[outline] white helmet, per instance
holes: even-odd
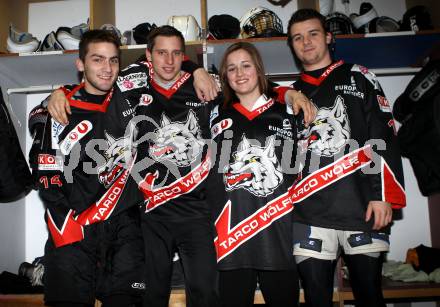
[[[320,13],[324,16],[326,16],[332,13],[333,12],[334,0],[319,0],[319,9]]]
[[[78,50],[79,48],[79,43],[82,37],[83,33],[84,33],[89,30],[89,25],[85,23],[82,23],[78,25],[73,27],[59,27],[56,32],[56,37],[63,47],[67,50]]]
[[[365,26],[366,30],[369,22],[378,17],[378,14],[374,7],[368,2],[364,2],[362,3],[361,4],[360,11],[360,15],[351,15],[353,24],[358,31],[361,32],[369,32],[361,29],[361,28]]]
[[[195,41],[200,39],[200,33],[201,31],[199,26],[194,16],[190,15],[183,15],[181,16],[170,16],[167,23],[168,25],[173,27],[180,31],[184,37],[186,42],[187,41]]]
[[[283,28],[281,19],[272,11],[263,7],[260,6],[253,8],[244,14],[240,20],[241,36],[242,38],[255,37],[264,37],[279,36],[283,36]]]
[[[110,32],[114,34],[119,40],[121,44],[122,45],[126,45],[127,43],[126,37],[123,37],[120,31],[117,27],[112,24],[103,24],[100,28],[101,30],[105,30]]]
[[[17,29],[11,24],[9,26],[9,34],[7,40],[7,50],[12,53],[33,52],[37,50],[39,46],[40,42],[31,34],[27,32],[22,32]]]

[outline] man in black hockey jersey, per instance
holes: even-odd
[[[213,228],[209,220],[209,207],[205,200],[204,182],[209,171],[210,160],[204,140],[209,139],[209,130],[208,125],[210,105],[199,99],[194,89],[192,74],[182,70],[182,63],[184,59],[184,39],[181,33],[172,27],[164,26],[153,30],[148,37],[147,55],[149,72],[152,77],[149,87],[136,109],[137,131],[137,158],[133,167],[128,190],[133,190],[130,185],[134,183],[142,198],[142,227],[145,244],[147,288],[143,306],[168,306],[171,284],[172,262],[175,250],[179,252],[183,267],[188,306],[213,306],[217,305],[215,252],[213,242]],[[128,80],[126,75],[118,81],[118,86],[123,92],[126,86],[123,80]]]
[[[364,67],[332,60],[329,48],[333,36],[324,27],[325,18],[313,9],[301,9],[293,14],[288,24],[288,44],[297,60],[302,64],[303,71],[295,86],[309,97],[317,107],[317,117],[311,125],[299,132],[299,149],[303,165],[302,174],[303,180],[298,183],[292,193],[292,200],[297,204],[294,214],[294,251],[303,283],[306,302],[311,306],[332,306],[334,263],[338,255],[338,249],[342,248],[357,306],[385,306],[381,289],[382,254],[389,250],[389,234],[392,210],[405,207],[402,167],[395,135],[395,129],[390,106],[375,76]]]
[[[144,102],[140,103],[136,109],[136,114],[140,119],[137,129],[137,159],[131,174],[137,183],[143,197],[142,216],[142,231],[146,243],[147,289],[143,306],[168,306],[171,284],[172,262],[175,250],[179,253],[183,268],[188,306],[217,306],[215,249],[213,242],[213,228],[209,218],[209,205],[206,201],[205,180],[209,172],[211,162],[205,140],[209,139],[209,119],[210,109],[213,103],[207,104],[199,99],[194,89],[192,74],[182,70],[185,49],[184,38],[178,30],[169,26],[162,26],[151,31],[148,37],[147,58],[151,66],[150,74],[152,75],[150,90]]]
[[[70,123],[64,126],[49,116],[44,116],[44,110],[37,108],[30,114],[31,129],[36,135],[31,151],[30,158],[39,186],[39,194],[46,207],[46,219],[49,235],[45,248],[44,261],[45,270],[43,279],[46,305],[55,306],[93,306],[96,298],[100,298],[104,306],[130,306],[141,299],[145,289],[143,267],[144,263],[143,240],[140,234],[139,215],[135,207],[121,212],[105,222],[86,226],[89,221],[81,216],[97,203],[113,198],[105,193],[107,187],[99,173],[103,166],[117,159],[116,155],[100,154],[107,159],[95,165],[96,157],[90,154],[94,150],[100,151],[99,141],[107,139],[113,132],[106,124],[117,110],[111,100],[113,93],[113,86],[119,73],[119,39],[107,30],[92,30],[84,34],[79,46],[79,58],[76,62],[77,70],[83,74],[83,81],[78,85],[62,87],[71,107]],[[40,125],[36,124],[39,118],[48,119]]]

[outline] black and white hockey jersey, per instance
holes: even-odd
[[[292,192],[292,201],[297,204],[294,216],[295,220],[306,224],[334,229],[371,231],[374,218],[365,223],[365,213],[369,202],[375,200],[391,203],[393,208],[400,208],[406,206],[401,159],[395,134],[395,128],[390,106],[375,76],[364,67],[338,61],[323,69],[303,73],[294,86],[312,100],[318,110],[316,120],[307,128],[298,133],[298,162],[303,164],[302,179]]]
[[[137,134],[136,142],[137,158],[131,170],[130,180],[134,182],[141,193],[146,214],[151,218],[170,219],[209,217],[209,208],[206,202],[206,190],[205,183],[212,165],[211,157],[208,151],[208,144],[210,139],[209,124],[210,111],[216,102],[206,103],[198,99],[193,87],[193,76],[189,73],[183,72],[169,89],[164,88],[152,79],[149,92],[138,105],[135,118]]]
[[[189,73],[183,71],[181,75],[170,88],[166,89],[159,84],[152,78],[150,84],[143,88],[140,100],[135,110],[136,117],[132,120],[136,128],[136,139],[135,143],[137,155],[136,160],[130,170],[130,175],[122,202],[131,203],[138,200],[139,194],[133,195],[137,190],[141,192],[142,202],[146,213],[150,218],[163,219],[175,219],[208,217],[210,213],[210,206],[206,201],[206,179],[213,164],[212,155],[208,148],[210,141],[209,119],[211,110],[222,98],[207,103],[199,100],[193,88],[193,76]],[[118,87],[123,92],[136,93],[132,89],[132,78],[126,76],[118,80]],[[151,63],[143,62],[139,64],[149,68],[149,75],[153,77],[154,73]],[[286,88],[279,87],[273,89],[279,96],[284,96]],[[133,95],[125,100],[136,100]],[[129,76],[137,76],[133,71]],[[139,69],[135,66],[129,70]]]
[[[135,114],[135,109],[138,104],[146,104],[150,98],[150,73],[151,65],[146,62],[136,62],[120,72],[111,93],[105,101],[105,114],[100,117],[99,126],[100,136],[98,137],[96,128],[93,137],[100,144],[98,148],[89,148],[92,153],[90,162],[98,166],[95,173],[98,177],[99,183],[95,190],[94,185],[87,186],[89,190],[93,192],[89,198],[83,198],[81,205],[85,207],[75,213],[70,212],[69,219],[74,219],[76,223],[82,226],[108,219],[109,217],[127,209],[132,206],[142,203],[143,199],[137,187],[128,186],[129,169],[133,164],[133,156],[135,149],[133,145],[133,133],[135,124],[132,120]],[[90,111],[103,111],[84,101],[83,94],[76,89],[68,86],[64,91],[72,106],[81,109],[91,108]],[[184,60],[183,68],[193,71],[198,68],[194,63]],[[63,228],[62,236],[72,236],[77,240],[79,236],[70,235]],[[70,119],[70,126],[73,120]]]
[[[83,238],[83,231],[82,226],[87,223],[80,220],[79,215],[83,213],[96,201],[103,195],[106,189],[105,183],[99,175],[105,168],[108,162],[98,150],[105,138],[105,133],[104,125],[113,91],[101,96],[92,95],[86,92],[83,83],[75,86],[66,86],[62,88],[71,106],[72,114],[69,119],[69,124],[64,126],[54,120],[48,114],[45,125],[41,127],[42,131],[38,131],[39,138],[34,139],[30,159],[31,163],[34,167],[33,173],[38,181],[39,194],[46,207],[46,221],[54,244],[58,247],[78,241]],[[31,112],[30,117],[38,116],[39,111],[38,107]]]
[[[296,176],[292,167],[292,160],[295,156],[296,142],[295,144],[296,129],[291,116],[286,111],[286,105],[272,99],[268,99],[263,95],[259,99],[257,108],[252,111],[248,110],[239,103],[235,103],[228,107],[218,107],[213,110],[211,118],[212,147],[215,154],[215,163],[209,178],[209,201],[213,208],[213,216],[217,233],[215,240],[219,269],[224,270],[247,268],[266,270],[285,270],[293,267],[293,259],[291,251],[292,233],[292,212],[293,208],[288,191]]]
[[[206,202],[206,179],[213,164],[212,155],[208,148],[210,141],[209,119],[211,110],[223,99],[220,97],[208,103],[198,99],[193,86],[194,80],[192,74],[197,67],[189,61],[184,61],[181,75],[170,88],[165,88],[152,79],[147,85],[145,76],[151,77],[155,74],[150,62],[140,62],[130,66],[120,74],[115,91],[115,96],[122,95],[118,105],[124,102],[138,102],[136,109],[130,109],[124,113],[136,114],[132,122],[136,132],[134,144],[137,154],[135,162],[131,167],[126,189],[121,200],[124,204],[142,203],[146,213],[150,218],[165,219],[199,218],[210,216],[210,206]],[[273,86],[274,93],[283,99],[288,88]]]

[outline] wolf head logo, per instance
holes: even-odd
[[[242,188],[257,196],[262,197],[269,195],[280,185],[283,180],[283,176],[280,165],[275,154],[275,136],[268,137],[265,147],[254,146],[250,144],[247,138],[244,135],[237,151],[233,155],[234,161],[225,167],[224,172],[224,179],[226,190],[232,190]]]
[[[117,139],[114,138],[109,134],[106,131],[105,134],[108,146],[104,153],[106,163],[98,168],[99,180],[105,187],[109,187],[115,180],[123,171],[127,163],[131,160],[132,156],[132,135],[125,136],[121,138]]]
[[[161,127],[155,131],[156,137],[152,146],[150,146],[149,152],[151,157],[157,161],[167,160],[181,167],[190,165],[202,151],[204,144],[200,135],[200,128],[194,111],[190,110],[186,122],[171,122],[169,118],[164,114],[162,115],[161,122]]]
[[[350,137],[350,127],[345,105],[341,96],[338,95],[332,108],[319,108],[317,114],[315,121],[307,128],[298,133],[299,147],[301,151],[309,150],[318,155],[330,157],[338,153]]]

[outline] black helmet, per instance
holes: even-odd
[[[265,37],[284,36],[283,31],[283,27],[281,19],[272,11],[266,8],[260,6],[251,9],[240,18],[241,36],[242,38],[259,37]]]
[[[399,24],[396,20],[386,16],[380,16],[382,17],[377,17],[372,20],[368,23],[368,32],[371,33],[394,32],[398,32],[400,27]]]
[[[426,7],[421,5],[418,5],[411,8],[403,15],[401,27],[401,31],[416,31],[433,29],[430,13]]]
[[[344,34],[352,34],[353,32],[353,26],[352,22],[350,18],[344,14],[339,12],[335,12],[326,16],[325,25],[327,31],[332,33],[333,35]]]
[[[137,45],[138,44],[146,44],[147,42],[147,37],[151,30],[152,30],[157,27],[154,23],[152,24],[151,24],[147,22],[146,23],[142,23],[133,28],[133,37]]]
[[[240,23],[238,19],[230,15],[226,14],[219,15],[215,15],[210,17],[208,23],[208,29],[212,36],[217,39],[232,39],[237,37],[240,33]]]

